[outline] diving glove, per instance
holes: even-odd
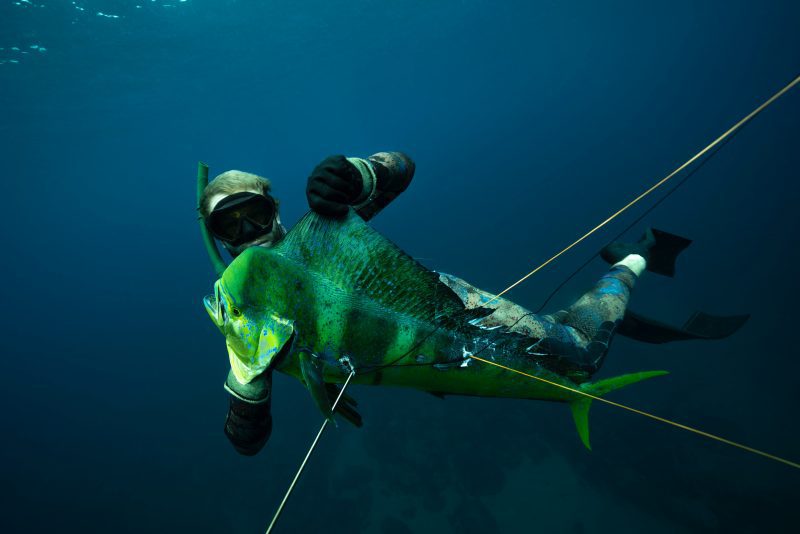
[[[312,210],[322,215],[334,217],[342,217],[347,213],[348,207],[354,203],[362,193],[363,179],[357,168],[342,155],[337,155],[326,158],[315,167],[308,179],[306,192],[309,205]]]
[[[270,437],[272,428],[272,420],[269,401],[263,404],[252,404],[244,402],[231,395],[229,408],[224,427],[225,434],[236,450],[241,454],[247,456],[253,456],[261,450]]]
[[[250,456],[257,454],[263,447],[271,435],[272,426],[271,407],[271,373],[267,372],[263,373],[246,385],[239,384],[231,371],[224,385],[225,389],[231,396],[229,408],[224,427],[225,434],[238,452],[243,455]]]

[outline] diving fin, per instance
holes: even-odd
[[[701,312],[694,312],[682,327],[676,327],[638,314],[628,310],[617,330],[619,334],[642,342],[658,344],[684,340],[705,339],[721,339],[730,336],[740,329],[751,315],[721,316],[716,316]]]
[[[640,240],[635,243],[614,242],[603,248],[600,254],[603,259],[612,265],[622,260],[630,254],[637,254],[646,259],[646,270],[669,277],[673,277],[675,273],[675,262],[679,254],[690,245],[692,241],[686,238],[660,230],[648,228]]]
[[[698,311],[693,314],[683,326],[683,330],[691,334],[697,339],[720,339],[728,337],[740,329],[750,317],[750,314],[723,317],[719,316],[715,316]]]

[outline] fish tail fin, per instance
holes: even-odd
[[[631,384],[654,377],[668,374],[667,371],[656,370],[627,374],[601,380],[597,382],[585,384],[580,390],[593,396],[598,397]],[[580,439],[587,449],[591,450],[591,446],[589,438],[588,416],[591,405],[592,398],[585,396],[580,396],[569,402],[573,417]]]
[[[578,434],[582,442],[588,450],[591,450],[591,446],[589,438],[588,415],[592,400],[587,397],[581,397],[574,400],[569,403]]]

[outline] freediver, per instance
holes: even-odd
[[[676,257],[692,241],[661,231],[648,229],[637,243],[612,243],[602,250],[601,257],[613,266],[592,288],[570,307],[549,315],[537,315],[512,302],[483,291],[452,275],[438,273],[440,281],[456,294],[467,309],[486,308],[492,310],[475,324],[486,329],[502,328],[530,338],[528,353],[543,357],[547,366],[579,383],[588,380],[600,367],[615,333],[652,343],[691,339],[717,339],[733,334],[748,316],[720,318],[696,312],[682,328],[676,328],[634,314],[627,309],[630,293],[638,277],[646,270],[672,277]],[[306,193],[309,207],[324,217],[343,217],[351,208],[366,221],[370,220],[409,186],[416,168],[411,158],[401,152],[381,152],[364,159],[337,155],[326,158],[314,168],[307,182]],[[281,241],[287,232],[280,220],[279,202],[271,193],[271,183],[264,177],[231,169],[219,175],[205,188],[199,203],[200,212],[210,232],[234,258],[250,246],[270,247]],[[261,450],[271,434],[271,368],[247,384],[240,384],[231,371],[224,385],[230,395],[229,408],[224,427],[225,433],[237,451],[244,455],[253,455]],[[336,412],[360,427],[362,421],[351,398],[346,396]]]

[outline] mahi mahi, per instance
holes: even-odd
[[[232,372],[238,382],[245,385],[272,367],[303,382],[325,417],[332,417],[330,384],[343,383],[354,370],[354,384],[411,387],[431,393],[533,399],[567,402],[571,407],[582,443],[589,447],[588,412],[592,398],[476,360],[473,355],[595,397],[666,371],[639,372],[593,382],[578,383],[547,367],[546,359],[527,350],[537,340],[501,329],[481,328],[480,318],[492,312],[491,308],[466,309],[460,299],[433,273],[377,232],[351,210],[345,218],[338,221],[309,213],[273,248],[251,247],[236,258],[215,285],[215,294],[204,299],[208,313],[225,336]]]

